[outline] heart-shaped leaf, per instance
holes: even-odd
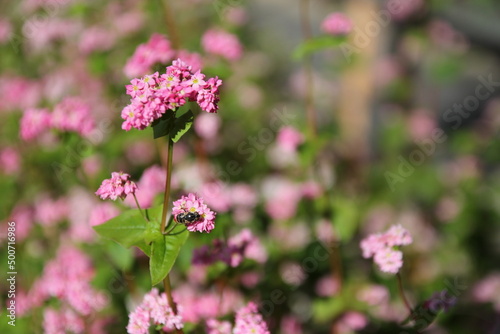
[[[150,269],[152,287],[162,281],[169,273],[179,254],[181,248],[190,234],[186,230],[178,234],[174,234],[164,235],[163,238],[153,240],[151,246]]]
[[[189,108],[189,110],[177,118],[175,119],[174,124],[170,132],[170,136],[172,140],[174,143],[178,141],[190,128],[192,125],[194,117],[193,113]]]
[[[174,126],[175,116],[175,112],[171,111],[172,110],[167,110],[163,116],[159,119],[155,120],[152,125],[154,138],[155,139],[168,135]]]

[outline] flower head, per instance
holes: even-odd
[[[130,175],[126,173],[120,172],[113,172],[111,179],[105,179],[99,188],[95,193],[97,195],[103,200],[108,199],[115,200],[119,197],[123,200],[129,194],[134,194],[137,189],[136,184],[132,181],[130,181]]]
[[[243,308],[237,311],[235,322],[235,326],[232,334],[246,334],[250,333],[261,334],[270,334],[267,325],[264,321],[262,315],[258,313],[257,305],[251,301]]]
[[[180,214],[184,214],[185,215],[191,213],[194,218],[190,220],[185,220],[181,223],[184,223],[189,231],[210,232],[215,226],[215,212],[209,209],[202,199],[191,193],[187,196],[183,196],[178,200],[173,203],[173,214],[177,222]]]
[[[173,111],[182,106],[189,101],[196,101],[202,110],[212,113],[218,111],[219,93],[219,86],[223,83],[217,77],[206,79],[204,74],[199,71],[193,74],[192,67],[178,59],[173,61],[172,65],[166,68],[166,73],[160,75],[158,72],[151,75],[147,75],[140,79],[135,79],[131,80],[131,84],[126,86],[127,94],[131,96],[131,103],[122,110],[121,116],[124,121],[121,128],[128,131],[132,128],[142,130],[149,126],[156,120],[162,117],[166,112]]]
[[[223,57],[229,61],[233,61],[237,60],[241,58],[243,52],[243,48],[237,36],[219,29],[211,29],[206,31],[202,38],[202,45],[205,52]]]
[[[396,248],[399,246],[408,245],[412,243],[413,239],[408,231],[400,225],[392,226],[387,232],[380,234],[374,234],[370,235],[361,241],[360,246],[362,250],[364,258],[368,258],[373,257],[375,262],[379,267],[381,271],[389,273],[396,274],[403,265],[403,253]]]
[[[338,12],[335,12],[330,14],[324,19],[322,23],[321,28],[325,33],[333,35],[345,35],[349,33],[352,29],[352,23],[350,19],[342,13]]]

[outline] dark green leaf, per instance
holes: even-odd
[[[194,116],[192,111],[190,110],[189,110],[177,118],[175,119],[173,128],[172,128],[170,132],[170,136],[171,138],[174,143],[178,141],[190,128],[193,122]]]
[[[173,127],[174,127],[175,118],[175,114],[173,111],[167,110],[167,112],[159,119],[153,122],[152,126],[153,130],[154,139],[155,139],[168,135]]]
[[[172,234],[163,236],[163,238],[154,240],[151,246],[150,268],[152,287],[162,281],[170,272],[183,244],[184,244],[189,235],[189,231],[185,231],[175,235]]]
[[[96,232],[103,237],[111,239],[126,247],[131,247],[144,239],[144,232],[146,231],[147,223],[142,216],[139,210],[129,210],[103,224],[99,225],[93,227]]]

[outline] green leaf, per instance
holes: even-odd
[[[346,242],[350,240],[356,231],[358,224],[358,213],[360,209],[358,204],[351,200],[347,198],[340,197],[336,197],[333,202],[334,212],[334,218],[333,220],[334,228],[338,233],[342,241]]]
[[[178,141],[190,128],[192,125],[194,117],[193,113],[189,108],[189,110],[177,118],[175,119],[174,124],[171,130],[170,131],[170,136],[172,140],[174,143]]]
[[[151,247],[150,270],[152,285],[153,286],[162,281],[169,273],[172,268],[174,263],[178,256],[181,248],[189,236],[189,232],[183,231],[182,233],[165,235],[160,239],[153,240]]]
[[[322,36],[316,38],[310,39],[304,42],[297,47],[294,51],[292,55],[293,59],[297,60],[301,60],[306,56],[317,51],[327,48],[338,46],[342,43],[346,41],[346,36]]]
[[[167,112],[159,119],[154,121],[152,125],[154,138],[155,139],[168,135],[174,126],[175,118],[175,113],[172,111],[167,110]]]
[[[103,237],[113,240],[126,247],[130,247],[144,240],[144,233],[147,227],[147,223],[142,216],[139,210],[129,210],[103,224],[99,225],[93,227],[96,232]]]

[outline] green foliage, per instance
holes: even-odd
[[[151,249],[150,267],[151,281],[153,286],[162,281],[168,274],[172,268],[183,244],[185,243],[189,235],[188,230],[181,231],[183,232],[165,235],[160,239],[156,239],[152,242]]]
[[[190,128],[193,122],[194,117],[193,112],[189,109],[180,115],[176,115],[176,113],[167,111],[160,119],[155,121],[152,126],[153,130],[154,139],[160,138],[167,135],[171,138],[174,143],[178,141]]]
[[[322,36],[316,38],[310,39],[304,42],[297,47],[294,51],[292,57],[296,60],[300,60],[309,55],[318,51],[338,46],[342,43],[346,41],[346,37],[342,36]]]

